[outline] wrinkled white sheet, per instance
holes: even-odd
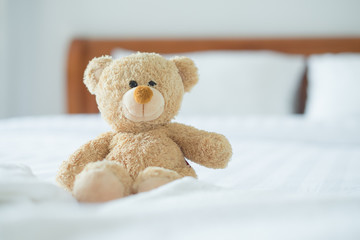
[[[0,239],[118,239],[123,238],[138,239],[142,238],[151,239],[360,239],[360,123],[350,120],[339,122],[311,122],[297,116],[289,117],[183,117],[176,120],[202,129],[219,132],[227,136],[232,144],[234,153],[231,163],[226,170],[213,170],[192,164],[198,173],[200,179],[185,178],[169,184],[153,191],[102,204],[78,204],[69,194],[53,184],[58,165],[82,144],[109,128],[97,115],[84,116],[67,116],[41,117],[0,120]]]

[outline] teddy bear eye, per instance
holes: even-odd
[[[132,88],[139,86],[138,85],[136,81],[132,80],[129,82],[129,86]]]
[[[155,82],[151,80],[151,81],[148,82],[148,85],[153,87],[153,86],[157,85],[156,82]]]

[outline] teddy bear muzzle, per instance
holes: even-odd
[[[146,86],[139,86],[129,90],[124,94],[123,99],[124,114],[126,118],[134,122],[149,121],[157,119],[163,113],[164,109],[164,99],[161,93],[157,89]]]

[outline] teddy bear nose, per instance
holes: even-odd
[[[137,103],[141,104],[145,104],[151,101],[151,99],[153,96],[153,91],[149,88],[151,87],[145,86],[137,86],[134,92],[134,98]]]

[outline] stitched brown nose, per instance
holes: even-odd
[[[151,101],[151,99],[153,95],[153,91],[147,86],[137,86],[134,92],[134,98],[137,103],[141,104],[145,104]]]

